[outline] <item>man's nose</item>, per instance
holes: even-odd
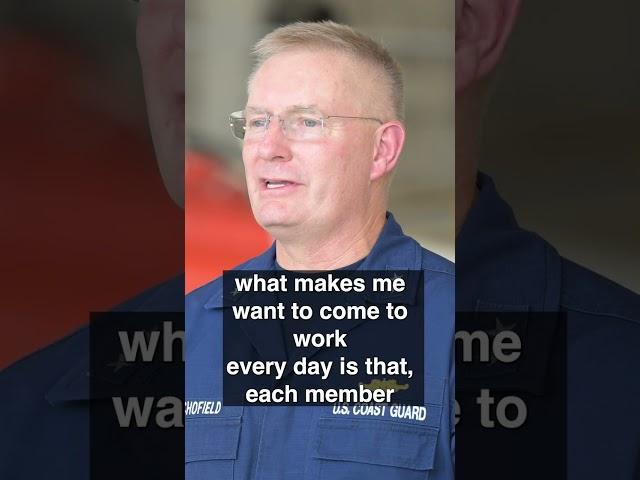
[[[291,158],[291,154],[290,145],[281,123],[277,117],[270,120],[270,122],[260,141],[258,152],[261,159],[268,161],[289,161]]]

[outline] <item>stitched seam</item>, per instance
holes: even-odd
[[[640,320],[636,319],[612,312],[606,312],[588,309],[562,302],[561,301],[561,306],[568,310],[580,313],[591,315],[602,316],[624,320],[632,323],[636,325],[640,325]]]

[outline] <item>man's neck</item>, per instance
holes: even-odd
[[[313,238],[305,241],[287,240],[276,240],[276,258],[279,265],[286,270],[333,270],[350,265],[367,256],[376,242],[386,222],[386,212],[383,211],[366,219],[363,223],[354,228],[352,223],[337,231],[332,231],[323,238]]]

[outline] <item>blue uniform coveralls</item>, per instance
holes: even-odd
[[[521,229],[508,205],[501,199],[489,177],[481,174],[478,180],[479,195],[457,239],[456,303],[458,311],[502,310],[563,311],[569,323],[568,368],[568,478],[640,478],[640,377],[637,373],[640,343],[640,301],[638,295],[558,255],[555,249],[536,234]],[[88,365],[89,355],[88,329],[83,329],[25,358],[0,373],[0,478],[13,480],[40,478],[67,479],[89,479]],[[257,473],[258,460],[277,474],[261,478],[295,478],[301,464],[332,465],[311,451],[316,447],[308,439],[297,444],[290,443],[296,421],[317,427],[300,409],[283,409],[290,420],[278,426],[277,419],[286,415],[275,407],[223,410],[217,433],[205,427],[199,435],[191,425],[186,432],[204,448],[201,466],[196,467],[194,452],[187,452],[190,476],[207,475],[207,470],[235,471],[236,479]],[[378,264],[397,268],[408,260],[396,262],[394,251],[411,251],[412,247],[426,272],[427,344],[426,355],[443,359],[450,340],[438,344],[432,336],[441,329],[439,338],[444,338],[444,326],[429,320],[450,299],[449,264],[414,245],[390,218],[383,236],[383,258],[378,254]],[[215,358],[216,324],[222,322],[203,305],[221,288],[214,283],[188,297],[190,316],[187,380],[188,398],[205,400],[219,395],[214,386]],[[184,280],[183,276],[144,293],[120,308],[126,311],[179,311],[183,306]],[[424,478],[451,478],[452,461],[449,444],[451,414],[444,409],[440,422],[432,470],[423,471],[391,467],[378,478],[395,478],[385,474],[391,470]],[[390,452],[378,451],[361,457],[373,458],[372,468],[384,468],[380,463],[400,463],[399,459],[387,458]],[[448,379],[442,399],[451,399],[453,377],[446,366],[431,361]],[[354,432],[360,437],[359,425],[384,420],[377,417],[364,416],[354,420]],[[279,437],[287,449],[276,442],[260,442],[261,435],[266,440]],[[215,443],[214,436],[228,433],[234,436]],[[544,463],[533,450],[524,454]],[[316,409],[317,413],[331,417],[329,412]],[[376,478],[367,474],[351,478]],[[225,477],[212,475],[207,478],[218,480]],[[276,449],[283,453],[270,459]],[[279,427],[281,437],[272,436]]]
[[[122,378],[130,376],[132,367],[118,365],[117,356],[103,360],[105,368],[99,382],[94,379],[94,386],[101,385],[103,395],[96,397],[91,390],[90,369],[90,328],[83,327],[72,334],[24,358],[0,373],[0,480],[27,480],[43,478],[59,480],[84,480],[90,478],[90,401],[109,401],[108,386],[112,388],[112,395],[119,396],[135,395],[135,383],[121,383]],[[181,275],[148,290],[112,310],[123,312],[178,312],[184,309],[184,276]],[[118,463],[120,445],[113,445],[114,462]],[[152,447],[152,451],[159,451],[158,445]],[[149,448],[138,444],[136,448]]]
[[[460,312],[560,312],[566,317],[567,327],[566,360],[566,389],[567,479],[609,478],[640,479],[640,375],[637,368],[640,360],[640,296],[560,256],[554,247],[539,236],[520,228],[510,206],[498,195],[492,179],[480,173],[477,180],[478,195],[456,240],[456,309]],[[547,387],[551,373],[544,358],[551,355],[552,343],[523,344],[523,354],[538,356],[538,370],[522,374],[522,390],[535,393]],[[499,463],[510,457],[524,465],[531,461],[544,465],[546,459],[536,457],[535,445],[528,451],[511,451],[508,445],[493,445],[485,443],[483,447]]]
[[[416,241],[405,235],[390,213],[382,232],[372,250],[358,270],[424,270],[425,368],[425,403],[428,412],[425,420],[394,417],[387,408],[385,414],[335,414],[332,407],[221,406],[222,396],[222,278],[217,279],[186,296],[186,334],[187,344],[185,438],[186,478],[190,480],[287,480],[342,479],[383,480],[454,479],[454,373],[453,352],[454,326],[454,269],[452,263],[422,248]],[[238,267],[245,270],[272,270],[276,268],[274,244],[268,251]],[[268,348],[260,338],[252,338],[257,350]]]

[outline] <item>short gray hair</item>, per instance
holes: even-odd
[[[397,119],[404,119],[404,90],[402,74],[399,64],[380,43],[348,26],[330,21],[320,22],[298,22],[280,27],[265,36],[255,44],[252,52],[256,60],[249,79],[249,85],[257,71],[268,59],[277,54],[290,50],[302,47],[307,47],[339,51],[350,55],[368,64],[380,69],[387,81],[393,113]]]

